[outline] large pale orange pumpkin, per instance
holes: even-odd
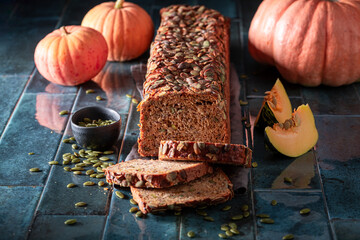
[[[102,33],[106,40],[109,48],[108,61],[125,61],[137,58],[145,52],[149,47],[154,35],[154,27],[152,19],[146,11],[136,4],[128,2],[124,2],[124,0],[119,0],[116,2],[105,2],[98,5],[91,9],[85,16],[81,25],[93,28]]]
[[[36,66],[41,75],[49,81],[58,84],[68,86],[73,86],[84,83],[99,73],[106,63],[108,52],[108,48],[105,40],[101,33],[91,28],[78,26],[64,26],[59,29],[55,30],[39,42],[35,50],[34,58]]]
[[[260,62],[275,65],[284,78],[290,82],[310,86],[316,86],[322,84],[332,86],[338,86],[352,83],[360,80],[360,0],[339,0],[335,1],[325,0],[264,0],[259,7],[251,23],[249,34],[249,50],[254,59]]]

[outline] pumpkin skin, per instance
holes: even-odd
[[[90,80],[90,79],[98,74],[106,63],[108,52],[108,48],[104,37],[97,31],[90,28],[78,26],[68,26],[55,30],[49,34],[38,43],[35,50],[34,59],[36,67],[42,76],[49,81],[58,84],[66,86],[73,86],[78,85]]]
[[[252,20],[249,31],[249,40],[248,45],[250,53],[254,59],[260,62],[276,66],[282,76],[290,82],[307,86],[317,86],[321,84],[332,86],[346,85],[360,80],[360,26],[360,0],[340,0],[336,1],[318,0],[264,0],[259,7]]]
[[[106,40],[109,48],[108,61],[126,61],[137,58],[145,52],[149,47],[154,35],[154,27],[152,19],[146,11],[136,4],[128,2],[124,2],[123,0],[115,2],[105,2],[98,5],[91,9],[85,16],[82,21],[81,25],[93,28],[102,33]]]

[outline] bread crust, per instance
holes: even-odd
[[[159,160],[165,160],[188,161],[201,161],[211,163],[219,164],[223,164],[238,165],[250,168],[251,166],[252,154],[252,150],[244,145],[238,144],[210,143],[197,142],[189,141],[174,141],[170,140],[168,141],[161,141],[159,149]]]
[[[124,187],[134,186],[148,188],[167,188],[182,183],[186,183],[213,172],[213,168],[209,164],[205,163],[195,162],[190,164],[183,162],[175,166],[173,162],[169,161],[135,159],[128,161],[119,163],[108,167],[104,169],[106,175],[106,179],[109,184],[115,184]]]
[[[138,204],[140,211],[146,214],[152,212],[154,212],[177,209],[185,207],[193,207],[219,204],[227,201],[233,198],[234,194],[233,189],[233,185],[225,173],[219,168],[214,170],[214,173],[188,183],[179,185],[165,189],[143,189],[134,187],[130,187],[133,198]],[[209,185],[205,191],[203,187]],[[191,188],[195,191],[190,192]]]
[[[144,83],[144,98],[138,106],[140,113],[140,133],[138,141],[139,147],[140,156],[157,156],[160,140],[167,139],[201,141],[230,143],[231,135],[229,108],[230,102],[230,67],[229,46],[230,20],[214,10],[208,9],[203,6],[172,5],[161,10],[161,23],[154,41],[151,47],[150,57],[148,61],[146,79]]]

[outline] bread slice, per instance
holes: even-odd
[[[159,160],[203,161],[211,163],[221,164],[225,164],[240,165],[247,167],[251,167],[252,151],[251,149],[243,145],[237,144],[211,143],[196,142],[190,141],[161,141],[159,149]]]
[[[124,162],[123,162],[107,167],[104,171],[106,175],[107,182],[116,184],[125,187],[132,186],[150,188],[166,188],[181,183],[185,183],[201,177],[205,175],[213,172],[213,168],[206,163],[196,162],[177,162],[153,160],[136,159]]]
[[[213,173],[188,183],[175,186],[170,188],[162,189],[148,189],[131,187],[133,198],[138,204],[141,211],[145,214],[153,212],[185,207],[193,207],[205,205],[213,205],[225,202],[229,200],[233,197],[233,186],[231,182],[224,172],[219,167]]]

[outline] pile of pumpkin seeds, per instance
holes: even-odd
[[[84,118],[83,121],[79,122],[78,123],[79,126],[88,127],[95,127],[106,126],[114,123],[117,121],[111,120],[105,120],[99,119],[97,120],[93,120],[89,118]]]

